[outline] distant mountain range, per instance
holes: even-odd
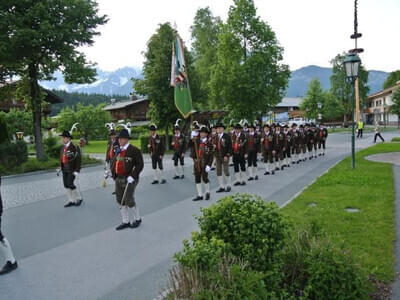
[[[142,78],[142,73],[140,68],[126,67],[110,72],[104,71],[97,69],[98,74],[97,79],[93,84],[66,84],[60,72],[55,73],[56,81],[44,81],[40,84],[48,89],[64,90],[68,92],[78,92],[91,94],[95,93],[109,95],[129,95],[133,90],[133,83],[130,78]],[[288,97],[301,97],[305,95],[307,91],[309,82],[314,78],[318,78],[324,89],[330,89],[330,77],[333,69],[311,65],[299,69],[292,72],[286,95]],[[384,82],[390,73],[372,70],[369,73],[369,78],[370,94],[375,93],[381,90]]]
[[[118,95],[129,95],[133,90],[133,83],[131,78],[142,78],[142,73],[140,68],[128,67],[124,67],[110,72],[97,69],[97,79],[94,83],[88,84],[66,84],[60,71],[54,74],[56,80],[52,81],[45,81],[39,82],[42,86],[48,89],[63,90],[69,92],[75,92],[91,94]]]
[[[332,68],[321,67],[312,65],[305,67],[301,68],[292,72],[287,91],[287,97],[300,97],[304,96],[307,92],[309,82],[314,78],[318,78],[320,81],[323,89],[330,89],[330,77],[332,73]],[[368,82],[370,89],[370,94],[376,93],[382,89],[383,84],[387,77],[388,77],[389,73],[381,71],[371,70],[370,69],[369,74]]]

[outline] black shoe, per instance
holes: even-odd
[[[198,196],[193,199],[191,200],[194,201],[199,201],[203,200],[203,197],[202,196]]]
[[[130,228],[135,228],[139,227],[142,221],[141,218],[140,220],[136,220],[136,221],[130,224]]]
[[[316,154],[314,157],[315,158],[317,158]]]
[[[292,160],[292,164],[295,164],[297,162],[293,161]]]
[[[84,200],[80,199],[75,203],[75,206],[80,206],[82,203],[83,201]]]
[[[112,195],[115,195],[116,194],[115,190],[113,193],[112,191]]]
[[[205,196],[205,200],[210,200],[210,193],[206,193]]]
[[[119,231],[124,229],[132,227],[131,226],[131,224],[129,223],[121,223],[120,225],[116,227],[116,230]]]
[[[274,175],[275,173],[273,170],[271,174]]]
[[[226,192],[230,192],[231,191],[231,187],[229,185],[225,190]]]
[[[215,170],[215,167],[213,167],[212,166],[211,171]]]
[[[284,170],[284,166],[283,167],[282,165],[281,170]]]
[[[75,206],[75,203],[73,202],[69,202],[64,205],[65,208]]]
[[[242,182],[241,183],[242,186],[246,185],[246,182],[244,181]]]
[[[270,175],[270,172],[267,171],[263,174],[266,175]]]
[[[225,192],[225,189],[221,187],[222,188],[220,188],[215,192],[218,193]]]
[[[6,262],[6,263],[0,271],[0,275],[3,275],[8,273],[16,269],[17,269],[18,265],[16,260],[14,263],[12,263],[9,261]]]
[[[325,156],[325,153],[321,154],[324,156]]]
[[[249,177],[248,180],[249,181],[253,181],[255,179],[253,177]]]
[[[180,179],[184,179],[184,175],[181,175]]]
[[[160,183],[161,184],[165,184],[166,182],[165,178],[164,180],[163,178]]]
[[[236,182],[232,185],[237,186],[241,185],[241,183],[240,182]]]
[[[313,159],[313,156],[312,156],[308,159],[311,160]]]
[[[300,162],[300,160],[298,160],[297,163],[298,165]]]
[[[306,161],[307,159],[308,158],[304,158],[303,161]]]
[[[277,167],[276,166],[275,171],[278,171],[280,169]]]
[[[291,167],[289,163],[288,165],[285,166],[287,167]]]
[[[180,176],[176,175],[172,178],[175,179],[173,180],[180,179]]]
[[[159,184],[159,181],[157,180],[152,180],[154,181],[150,184]]]
[[[321,152],[319,155],[318,153],[318,156],[322,156]]]
[[[256,175],[255,178],[255,180],[258,180],[258,175]]]

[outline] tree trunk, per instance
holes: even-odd
[[[29,64],[29,76],[30,94],[30,98],[32,110],[33,122],[33,130],[35,141],[36,156],[38,160],[44,160],[45,156],[42,139],[41,126],[41,100],[39,87],[37,77],[37,66],[34,64]]]
[[[170,149],[169,134],[169,130],[168,132],[169,126],[169,122],[167,122],[165,130],[165,149],[166,151]]]

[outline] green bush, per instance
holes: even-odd
[[[54,168],[54,169],[58,167],[59,166],[59,162],[57,159],[53,158],[47,158],[47,159],[43,161],[39,161],[35,158],[30,158],[27,162],[22,165],[22,172],[32,172],[36,171],[49,169]]]
[[[11,142],[1,143],[0,146],[0,164],[4,165],[6,168],[10,168],[11,169],[21,165],[23,163],[27,161],[28,157],[28,151],[27,144],[23,141],[19,141],[15,142]]]
[[[272,203],[267,203],[257,196],[245,194],[236,194],[219,200],[216,204],[202,210],[203,215],[198,218],[199,225],[201,234],[209,239],[214,238],[225,242],[228,252],[249,264],[252,269],[265,272],[272,271],[275,267],[275,259],[279,258],[279,254],[283,247],[289,225],[280,213],[276,204]]]
[[[4,116],[2,115],[0,115],[0,144],[7,142],[9,142],[9,134],[6,122],[5,123]]]
[[[284,282],[284,287],[292,296],[302,299],[367,299],[368,291],[368,287],[366,275],[355,262],[350,253],[341,248],[338,248],[325,237],[313,230],[300,230],[293,233],[291,237],[288,241],[283,252],[282,258],[284,262],[283,271],[285,277]]]
[[[45,152],[48,157],[55,158],[59,158],[60,154],[61,144],[59,143],[59,139],[56,137],[50,136],[52,137],[50,137],[43,139],[44,149]]]

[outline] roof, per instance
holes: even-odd
[[[140,99],[134,100],[129,99],[127,100],[119,101],[108,105],[103,108],[103,110],[110,111],[125,108],[139,103],[144,102],[148,100],[147,97],[145,97]]]
[[[284,97],[281,102],[276,105],[276,107],[300,107],[300,105],[303,99],[301,98],[294,98]]]
[[[58,103],[62,103],[63,101],[64,100],[51,91],[44,88],[39,85],[39,86],[46,94],[45,101],[52,104]],[[4,87],[9,87],[14,85],[19,81],[9,81],[11,82],[1,83],[0,84],[0,89]]]
[[[386,89],[373,94],[369,95],[367,99],[370,100],[372,100],[376,98],[392,94],[392,93],[395,89],[400,88],[400,81],[398,81],[395,85],[391,87]]]

